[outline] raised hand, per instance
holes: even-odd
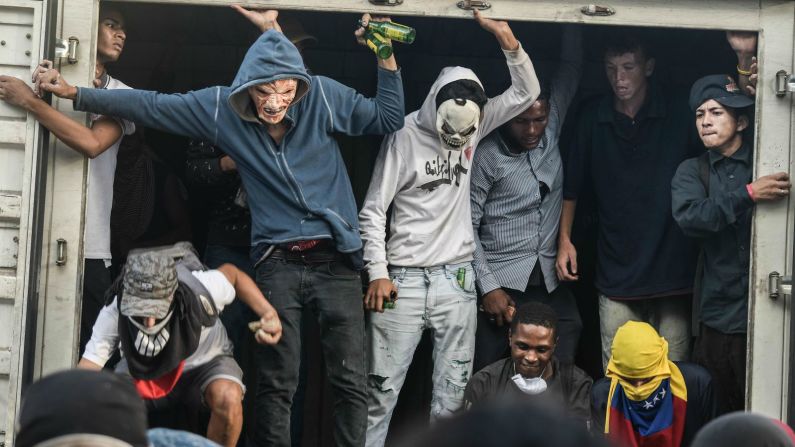
[[[726,36],[727,40],[733,51],[744,54],[755,54],[757,47],[757,34],[753,32],[739,31],[727,31]]]
[[[361,20],[365,27],[359,27],[355,30],[354,35],[357,42],[361,45],[366,46],[365,36],[366,28],[367,24],[371,21],[378,22],[386,22],[391,21],[390,17],[386,16],[372,16],[368,13],[362,14]],[[389,39],[385,37],[386,40],[389,41]]]
[[[231,7],[246,18],[262,32],[264,32],[270,29],[275,29],[280,32],[283,32],[277,21],[278,11],[270,9],[269,10],[249,9],[244,8],[238,5],[231,5]]]
[[[518,49],[520,43],[516,39],[508,23],[504,21],[495,20],[484,17],[479,10],[475,9],[473,12],[473,17],[483,29],[493,34],[497,39],[502,49],[511,51]]]

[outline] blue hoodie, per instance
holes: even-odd
[[[247,193],[252,216],[252,246],[276,244],[299,240],[333,238],[340,252],[351,253],[362,249],[356,206],[346,169],[333,134],[337,132],[350,135],[385,134],[401,129],[404,121],[404,98],[400,73],[379,68],[376,98],[367,98],[328,77],[308,75],[298,51],[283,34],[272,30],[263,33],[248,51],[231,87],[212,87],[183,94],[168,94],[139,90],[108,90],[79,88],[74,104],[74,109],[124,118],[145,126],[211,142],[219,147],[235,161]],[[258,119],[247,90],[249,86],[291,77],[300,81],[297,94],[285,117],[291,127],[277,146]]]

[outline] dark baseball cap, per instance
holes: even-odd
[[[120,306],[120,313],[129,317],[153,317],[159,319],[165,318],[170,309],[173,298],[173,294],[177,288],[178,282],[175,263],[172,257],[162,253],[145,251],[130,254],[126,263],[123,282],[123,291]]]
[[[709,100],[714,100],[724,106],[736,109],[748,107],[754,104],[754,99],[742,93],[732,77],[725,74],[717,74],[703,77],[696,81],[691,88],[689,103],[690,107],[694,111],[705,102]]]

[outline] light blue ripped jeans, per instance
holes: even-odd
[[[366,438],[366,446],[383,446],[393,411],[415,351],[425,329],[430,329],[433,334],[433,387],[430,418],[435,419],[452,413],[462,406],[464,389],[471,375],[476,325],[476,298],[473,269],[470,262],[429,268],[412,268],[390,267],[390,277],[398,289],[398,298],[395,309],[387,309],[382,313],[370,313],[367,327],[368,345],[368,416]],[[462,288],[457,279],[458,268],[464,268],[465,276]]]

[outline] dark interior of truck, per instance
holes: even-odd
[[[230,85],[248,47],[258,37],[258,30],[230,7],[117,3],[126,18],[127,39],[122,59],[108,68],[112,76],[135,88],[168,92],[183,92],[215,85]],[[404,83],[407,114],[418,108],[441,68],[451,65],[467,66],[478,74],[489,96],[494,96],[507,87],[509,79],[503,56],[495,40],[462,11],[460,18],[393,16],[393,20],[417,28],[417,39],[412,45],[394,44]],[[331,77],[369,96],[375,94],[375,56],[367,49],[356,44],[353,35],[359,14],[301,11],[281,11],[281,17],[290,16],[318,41],[304,50],[305,63],[312,73]],[[729,47],[722,30],[632,28],[648,42],[657,63],[654,78],[676,90],[688,91],[693,81],[702,76],[715,73],[735,73],[736,57]],[[601,376],[599,329],[596,291],[593,287],[595,239],[595,216],[587,199],[580,199],[574,232],[580,258],[581,281],[569,285],[577,298],[584,326],[577,361],[579,366],[596,378]],[[317,327],[309,316],[304,322],[307,382],[303,415],[302,445],[320,446],[331,445],[333,392],[325,381]],[[428,423],[432,367],[430,341],[427,334],[416,354],[390,428],[390,443]],[[578,107],[590,98],[610,90],[602,67],[603,43],[608,34],[629,30],[621,27],[578,25],[583,27],[585,65],[577,96],[567,116],[561,144],[564,160],[570,133],[578,116]],[[542,79],[552,73],[559,58],[561,35],[567,25],[528,21],[510,21],[512,28],[533,61]],[[379,137],[340,137],[340,144],[357,201],[361,205],[369,183],[371,170],[381,142]],[[147,129],[146,141],[179,177],[184,174],[187,139]],[[201,197],[192,196],[188,190],[193,239],[196,247],[202,249],[206,230]],[[253,368],[246,369],[249,385],[248,396],[253,397]]]

